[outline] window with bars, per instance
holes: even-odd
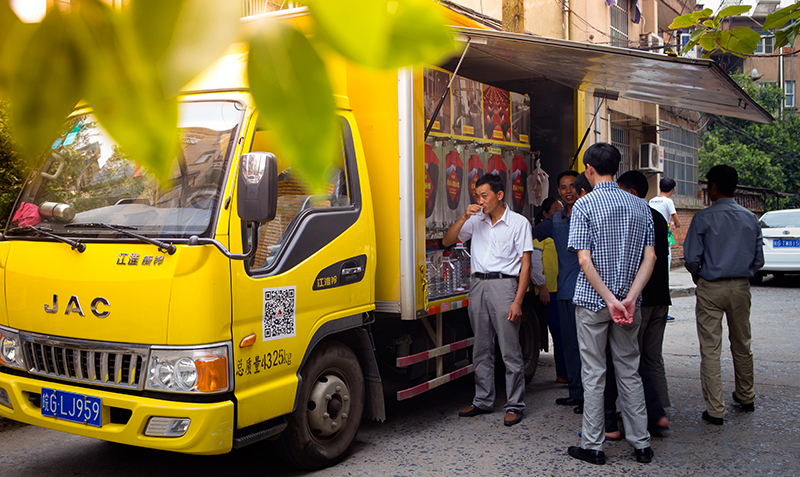
[[[667,129],[660,132],[660,143],[664,152],[664,170],[663,177],[668,177],[676,180],[676,194],[693,198],[698,198],[698,165],[699,133],[687,130],[675,124],[661,121],[661,126]]]
[[[629,21],[629,15],[627,1],[622,1],[610,7],[610,33],[611,45],[625,48],[629,47],[628,27]]]
[[[774,54],[774,44],[775,36],[762,36],[755,49],[754,54]]]
[[[619,150],[621,154],[621,159],[617,177],[631,169],[631,156],[630,131],[628,128],[612,125],[611,128],[611,144]]]

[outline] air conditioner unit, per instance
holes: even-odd
[[[649,33],[645,34],[640,34],[640,45],[645,48],[651,49],[650,51],[659,53],[663,53],[663,48],[654,48],[664,45],[664,41],[662,37],[654,33]]]
[[[654,172],[663,172],[664,158],[663,150],[659,145],[652,143],[641,143],[640,148],[639,165],[638,169],[641,171]]]

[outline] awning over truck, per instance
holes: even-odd
[[[512,33],[455,27],[456,34],[472,39],[468,52],[459,71],[459,75],[512,90],[520,90],[510,86],[545,80],[549,80],[582,91],[608,90],[619,93],[620,98],[682,108],[771,124],[773,117],[751,98],[712,60],[679,58],[648,52]],[[453,71],[459,59],[457,57],[441,66]]]

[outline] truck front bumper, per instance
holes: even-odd
[[[168,401],[118,393],[109,390],[89,389],[52,382],[0,373],[0,388],[7,393],[11,408],[0,402],[0,416],[28,424],[93,438],[137,446],[193,454],[220,454],[229,452],[232,448],[234,425],[234,404],[230,401],[214,403],[195,403]],[[98,428],[78,423],[43,416],[36,398],[41,395],[42,388],[94,396],[102,399],[102,427]],[[185,434],[180,437],[151,437],[144,434],[151,417],[188,418],[191,422]]]

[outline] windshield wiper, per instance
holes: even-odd
[[[10,229],[5,232],[10,233],[31,230],[43,235],[50,237],[56,240],[64,243],[70,245],[73,250],[77,250],[79,253],[83,253],[86,249],[86,245],[78,241],[71,240],[54,234],[49,230],[40,228],[33,226],[24,226]]]
[[[118,225],[112,225],[104,223],[71,223],[64,226],[66,227],[73,228],[102,228],[114,231],[127,236],[138,239],[140,241],[154,245],[158,247],[159,251],[167,253],[170,255],[175,254],[176,248],[173,244],[153,239],[134,233],[127,231],[130,230],[138,230],[138,228],[134,227]]]

